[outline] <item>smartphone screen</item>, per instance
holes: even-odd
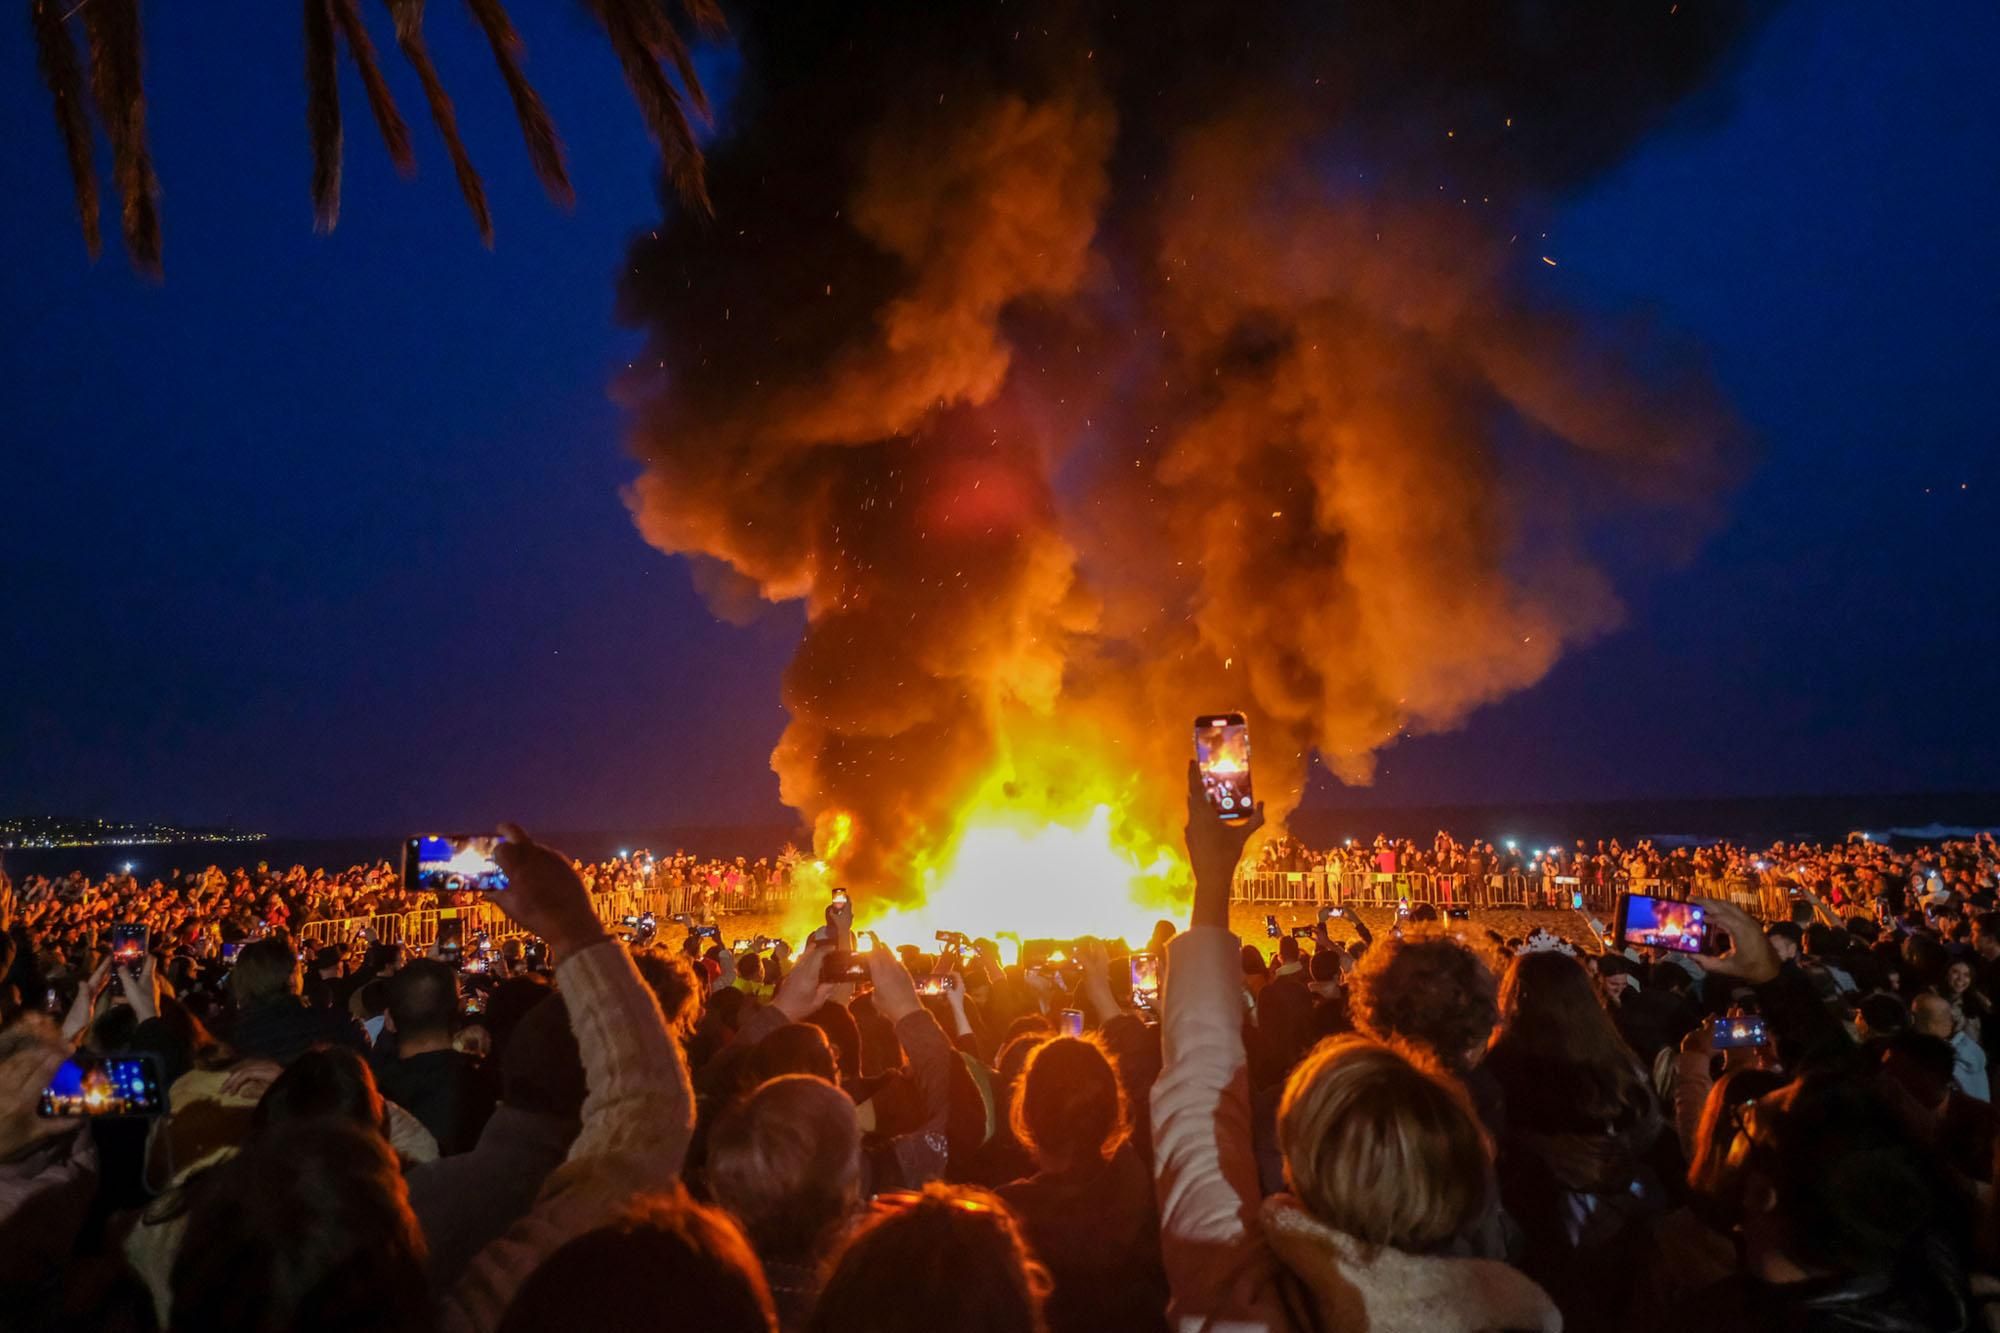
[[[1245,820],[1252,814],[1254,802],[1251,783],[1250,752],[1246,719],[1241,712],[1198,717],[1193,727],[1197,763],[1204,791],[1212,806],[1224,820]]]
[[[242,941],[225,941],[220,947],[220,959],[224,962],[233,962],[242,946]]]
[[[405,840],[403,872],[406,890],[447,894],[459,892],[492,893],[507,889],[507,878],[493,858],[493,850],[504,840],[495,834],[464,834],[456,835],[419,835]]]
[[[1619,899],[1615,938],[1621,948],[1628,943],[1689,953],[1702,953],[1707,931],[1703,909],[1690,903],[1638,894],[1626,894]]]
[[[137,967],[146,952],[148,941],[148,927],[141,923],[117,923],[110,928],[111,950],[115,968],[129,969]]]
[[[165,1111],[165,1102],[155,1067],[150,1056],[100,1057],[81,1052],[60,1066],[41,1095],[38,1112],[42,1118],[155,1115]]]
[[[942,996],[954,988],[955,978],[951,973],[933,973],[921,979],[918,985],[918,994],[925,996]]]
[[[1063,1036],[1082,1037],[1084,1029],[1084,1013],[1076,1009],[1063,1009],[1061,1013],[1060,1030]]]
[[[1761,1016],[1749,1015],[1719,1016],[1709,1019],[1711,1047],[1718,1050],[1746,1047],[1757,1047],[1766,1044],[1766,1032],[1764,1020]]]
[[[436,942],[438,950],[446,960],[456,962],[462,952],[463,932],[463,920],[459,918],[445,918],[438,921]]]
[[[1282,933],[1277,918],[1274,914],[1267,914],[1264,919],[1265,934],[1271,938],[1280,938]]]
[[[1159,988],[1159,959],[1157,953],[1133,953],[1129,959],[1130,985],[1135,997],[1157,995]]]

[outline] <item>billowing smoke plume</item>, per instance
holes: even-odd
[[[773,759],[785,800],[821,822],[851,814],[850,874],[888,886],[943,836],[972,788],[1022,746],[1043,757],[1023,780],[1061,786],[1067,761],[1143,776],[1130,795],[1155,829],[1170,828],[1192,714],[1232,706],[1252,714],[1260,790],[1281,810],[1296,800],[1315,749],[1347,780],[1366,780],[1375,751],[1403,732],[1453,727],[1478,705],[1538,681],[1564,649],[1611,626],[1620,610],[1579,514],[1696,512],[1726,482],[1736,429],[1695,362],[1668,345],[1554,307],[1540,221],[1559,195],[1611,167],[1678,102],[1708,85],[1757,16],[1744,3],[1456,0],[1425,4],[1020,3],[755,5],[732,12],[748,80],[711,161],[716,222],[678,216],[634,250],[623,297],[654,345],[629,389],[644,472],[630,500],[649,541],[695,558],[697,580],[719,608],[801,598],[808,625],[784,687],[792,720]]]

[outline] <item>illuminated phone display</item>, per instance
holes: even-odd
[[[1224,820],[1237,821],[1249,819],[1254,807],[1250,763],[1250,746],[1246,719],[1240,712],[1199,717],[1195,720],[1194,737],[1197,763],[1204,792],[1210,804]]]

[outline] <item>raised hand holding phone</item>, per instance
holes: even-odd
[[[1703,906],[1711,923],[1729,934],[1732,947],[1730,953],[1719,957],[1702,954],[1691,955],[1694,962],[1706,972],[1739,978],[1754,985],[1769,981],[1779,976],[1781,965],[1760,925],[1744,911],[1732,904],[1719,899],[1694,899]]]
[[[1184,832],[1195,888],[1190,920],[1193,926],[1228,926],[1229,898],[1235,872],[1249,838],[1264,826],[1263,802],[1256,802],[1248,819],[1223,820],[1208,796],[1198,760],[1191,760],[1188,766],[1188,817]]]
[[[910,974],[896,955],[878,942],[865,956],[866,962],[875,993],[874,1000],[877,1011],[894,1026],[905,1016],[921,1011],[921,1002]]]
[[[802,1022],[834,998],[837,986],[822,979],[824,960],[835,951],[832,945],[816,935],[808,939],[795,964],[778,983],[771,1002],[790,1022]]]
[[[537,843],[517,825],[503,824],[500,831],[505,840],[494,849],[494,859],[507,875],[509,890],[490,899],[511,919],[531,933],[545,939],[561,958],[609,938],[590,903],[589,893],[568,857]]]

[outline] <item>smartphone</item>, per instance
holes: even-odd
[[[855,951],[859,953],[872,952],[880,947],[880,940],[876,933],[870,930],[858,930],[853,932]]]
[[[485,997],[476,990],[465,995],[462,1004],[462,1014],[466,1016],[474,1016],[482,1014],[485,1008]]]
[[[849,905],[851,901],[848,891],[843,888],[834,888],[831,893],[831,902],[836,905]]]
[[[871,978],[866,958],[863,954],[837,951],[827,953],[823,961],[821,976],[822,984],[857,984],[870,982]]]
[[[233,962],[242,947],[242,941],[224,941],[220,948],[220,960],[226,963]]]
[[[1318,931],[1316,927],[1308,926],[1293,926],[1290,931],[1291,937],[1308,941],[1317,939]]]
[[[743,938],[735,940],[732,944],[731,951],[736,954],[747,954],[754,951],[755,943],[752,939]]]
[[[1133,953],[1128,960],[1131,989],[1136,1001],[1145,1006],[1159,992],[1159,956],[1150,952]]]
[[[507,877],[492,856],[495,848],[505,840],[496,834],[459,834],[455,835],[418,835],[406,839],[403,851],[403,880],[406,891],[448,894],[458,892],[493,893],[507,889]]]
[[[1762,1046],[1767,1043],[1765,1021],[1761,1016],[1749,1015],[1716,1016],[1709,1020],[1711,1047],[1717,1050]]]
[[[692,933],[699,938],[704,938],[720,944],[720,928],[716,925],[699,925],[694,927]]]
[[[1275,914],[1267,914],[1264,919],[1265,934],[1271,938],[1280,938],[1282,932]]]
[[[80,1052],[60,1065],[39,1099],[38,1114],[44,1118],[157,1115],[167,1109],[153,1058],[145,1055],[102,1057]]]
[[[1471,908],[1465,906],[1445,906],[1444,913],[1446,918],[1457,920],[1469,920]]]
[[[1638,894],[1624,894],[1618,899],[1614,937],[1617,947],[1622,950],[1627,944],[1662,948],[1691,954],[1703,952],[1707,931],[1704,909],[1691,903]]]
[[[1204,792],[1212,807],[1226,822],[1248,820],[1254,809],[1250,764],[1250,747],[1245,716],[1240,711],[1225,714],[1196,717],[1194,725],[1194,740],[1197,763]]]
[[[1082,1037],[1084,1030],[1084,1013],[1079,1009],[1063,1009],[1060,1015],[1060,1034],[1070,1037]]]
[[[441,918],[437,924],[436,948],[445,961],[456,964],[462,955],[464,921],[460,918]]]
[[[948,973],[933,973],[924,977],[919,981],[917,989],[919,996],[940,996],[958,988],[958,977],[954,974]]]
[[[148,948],[149,930],[144,923],[118,923],[111,926],[110,941],[114,968],[133,969],[139,965]]]
[[[61,1016],[63,1009],[60,992],[57,987],[47,987],[45,993],[43,1008],[46,1013],[55,1016]]]
[[[1580,892],[1572,892],[1570,896],[1570,903],[1572,910],[1582,910],[1584,905],[1584,895]]]

